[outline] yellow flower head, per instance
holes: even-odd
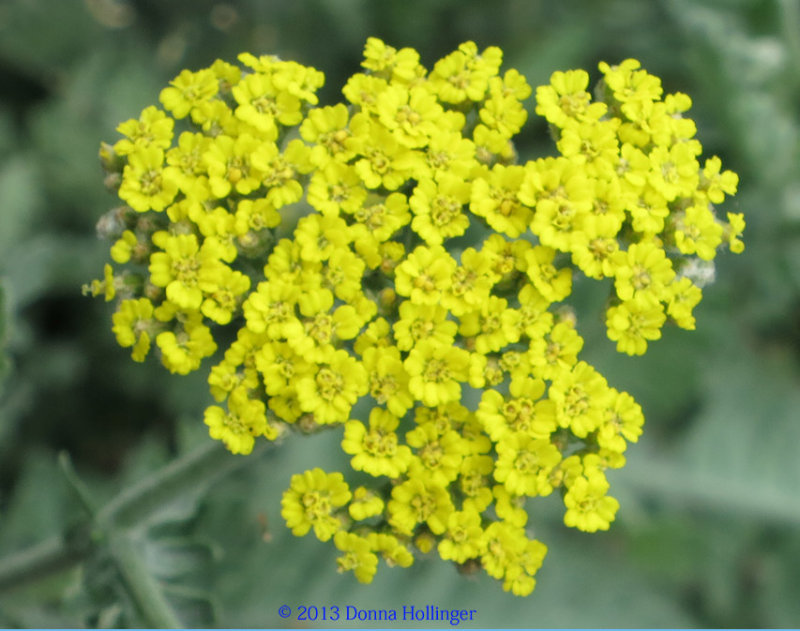
[[[282,508],[281,514],[294,535],[301,536],[313,528],[315,536],[322,541],[327,541],[342,528],[342,520],[333,514],[349,502],[352,495],[341,473],[327,473],[318,467],[292,477],[289,488],[285,491],[281,502]]]
[[[604,316],[608,337],[622,354],[642,355],[668,324],[694,329],[696,307],[720,249],[743,251],[744,216],[717,208],[737,191],[738,179],[716,156],[704,157],[687,94],[670,93],[634,59],[601,64],[598,86],[584,69],[557,71],[535,91],[535,112],[549,123],[557,155],[525,161],[512,140],[527,121],[532,88],[518,70],[501,70],[502,50],[466,42],[425,70],[417,51],[368,38],[362,68],[345,83],[342,102],[319,107],[316,93],[325,79],[316,69],[269,55],[240,54],[237,65],[218,60],[206,69],[181,71],[159,94],[160,104],[119,125],[120,140],[101,147],[102,162],[124,205],[106,215],[97,230],[113,243],[101,277],[83,290],[115,303],[112,332],[135,361],[144,361],[152,347],[166,370],[184,375],[202,368],[204,359],[222,350],[206,379],[215,403],[204,411],[209,434],[236,454],[250,453],[261,439],[275,441],[285,432],[328,434],[348,458],[347,471],[328,473],[319,468],[293,475],[281,503],[285,523],[297,537],[312,532],[338,549],[337,569],[370,583],[381,561],[404,568],[431,551],[468,571],[480,567],[515,596],[532,592],[547,547],[526,533],[538,499],[558,489],[566,526],[589,532],[608,529],[619,508],[603,471],[624,466],[626,448],[641,436],[644,412],[631,395],[617,390],[581,356],[584,340],[572,298],[584,285],[603,278],[609,290]],[[347,479],[360,481],[352,494]]]

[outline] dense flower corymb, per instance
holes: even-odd
[[[388,565],[410,566],[418,553],[436,553],[466,569],[480,567],[516,595],[530,594],[547,549],[527,531],[529,498],[557,494],[563,499],[565,525],[589,532],[608,529],[618,510],[605,471],[625,465],[625,449],[641,435],[644,416],[632,396],[617,390],[580,356],[584,341],[567,300],[581,283],[608,278],[611,292],[605,315],[608,336],[622,353],[642,355],[668,322],[693,330],[693,309],[703,297],[696,269],[708,269],[720,247],[742,252],[743,215],[715,209],[737,189],[737,177],[714,156],[702,160],[688,95],[663,93],[661,82],[630,59],[615,66],[603,63],[596,99],[589,92],[589,74],[582,70],[553,73],[550,84],[536,89],[536,112],[549,122],[559,155],[519,163],[512,139],[528,118],[523,103],[533,91],[517,70],[500,71],[502,51],[467,42],[426,71],[413,48],[398,50],[370,37],[365,48],[364,72],[354,74],[343,88],[345,103],[319,106],[315,93],[325,78],[314,69],[268,56],[240,55],[241,67],[220,61],[201,71],[183,70],[160,94],[160,102],[117,128],[124,138],[100,151],[123,205],[102,222],[113,262],[86,290],[117,302],[112,331],[136,361],[143,361],[154,347],[167,370],[186,375],[215,354],[207,381],[216,403],[205,411],[209,433],[235,453],[249,453],[259,439],[276,440],[293,428],[304,434],[332,427],[362,485],[350,490],[351,475],[314,469],[293,475],[280,511],[295,536],[313,533],[339,550],[338,569],[369,583],[382,557]]]

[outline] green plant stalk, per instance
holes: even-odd
[[[206,445],[165,467],[159,471],[124,490],[99,511],[96,518],[97,523],[104,529],[132,528],[144,522],[147,517],[160,507],[186,494],[200,490],[221,476],[245,464],[245,459],[231,455],[220,442],[210,441]],[[268,448],[268,444],[254,450],[254,454],[262,453]]]
[[[87,558],[91,550],[91,546],[88,540],[79,540],[59,535],[43,541],[19,552],[10,555],[0,560],[0,592],[15,588],[50,576],[68,569],[81,562]]]
[[[163,591],[158,581],[149,571],[138,546],[133,536],[126,533],[113,535],[108,544],[110,553],[129,595],[139,611],[145,625],[154,628],[182,628],[181,624],[164,595]]]
[[[118,537],[144,523],[154,511],[177,498],[202,489],[216,479],[257,458],[235,458],[219,442],[210,442],[197,450],[184,456],[121,492],[96,514],[83,532],[92,532],[92,538],[74,536],[71,530],[0,559],[0,592],[7,591],[69,569],[83,561],[91,554],[93,546],[106,543],[121,547],[115,558],[127,557],[126,543],[119,543]],[[125,576],[126,584],[131,586],[132,595],[141,609],[144,605],[136,599],[137,594],[147,594],[149,589],[145,584],[138,585],[136,581],[144,580],[140,573],[134,571]],[[265,444],[253,451],[257,454],[266,452],[271,444]],[[154,626],[165,626],[155,622]]]

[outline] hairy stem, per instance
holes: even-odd
[[[121,534],[113,536],[109,542],[109,549],[113,560],[129,595],[139,611],[145,625],[154,628],[182,628],[181,623],[164,595],[163,590],[157,579],[151,574],[144,559],[139,546],[132,535],[126,534]]]
[[[256,448],[249,458],[241,458],[231,455],[219,442],[209,442],[197,450],[173,462],[120,493],[76,531],[71,530],[0,559],[0,592],[16,588],[65,570],[83,561],[91,554],[93,545],[108,544],[134,601],[142,612],[155,627],[172,626],[158,602],[152,606],[144,601],[152,598],[154,579],[147,574],[141,559],[135,552],[136,546],[130,532],[147,521],[153,512],[175,500],[202,490],[218,478],[247,463],[252,463],[271,446],[267,442]]]
[[[123,491],[97,513],[97,522],[105,528],[130,528],[142,523],[153,512],[162,506],[185,495],[202,489],[218,477],[254,460],[266,447],[257,448],[249,458],[243,458],[232,455],[218,442],[214,441],[185,456]]]
[[[91,549],[88,539],[61,536],[59,535],[43,541],[19,552],[10,555],[0,560],[0,592],[27,584],[65,570],[83,561],[88,555]]]

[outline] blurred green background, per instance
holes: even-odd
[[[0,555],[13,552],[76,524],[82,511],[57,464],[57,452],[67,451],[97,504],[206,439],[201,414],[209,398],[202,374],[188,379],[169,375],[155,361],[135,365],[110,332],[111,305],[81,296],[80,285],[100,275],[108,246],[95,237],[95,222],[116,200],[104,189],[97,154],[99,142],[116,140],[115,126],[157,100],[159,90],[184,67],[196,69],[244,51],[277,54],[324,70],[323,102],[335,102],[346,77],[358,70],[364,41],[372,34],[395,46],[415,46],[427,67],[466,39],[505,49],[505,68],[517,67],[534,86],[546,82],[554,70],[584,67],[597,79],[596,62],[636,57],[671,90],[689,93],[706,156],[715,154],[740,175],[740,193],[722,209],[746,213],[745,253],[717,257],[717,278],[697,310],[697,332],[670,330],[639,359],[616,355],[598,320],[583,318],[578,325],[587,342],[584,354],[616,388],[629,390],[643,407],[647,421],[642,441],[629,449],[629,466],[613,473],[611,489],[623,505],[609,533],[590,535],[563,528],[557,504],[545,502],[529,522],[550,549],[533,595],[515,599],[487,576],[465,577],[437,559],[422,559],[409,570],[382,567],[369,587],[336,572],[334,546],[292,537],[281,521],[279,499],[292,474],[310,466],[336,466],[341,459],[331,436],[291,440],[275,453],[256,459],[165,520],[159,535],[149,540],[146,561],[190,614],[187,623],[232,626],[304,626],[277,616],[279,605],[349,605],[375,609],[427,604],[479,610],[474,627],[800,627],[800,324],[800,2],[796,0],[426,0],[241,0],[2,0],[0,7],[0,389]],[[101,558],[87,566],[20,589],[0,591],[0,626],[64,626],[129,624],[124,593]],[[523,160],[555,151],[529,100],[531,118],[517,144]]]

